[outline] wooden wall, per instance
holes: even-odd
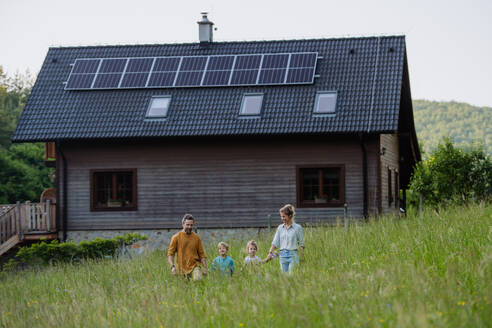
[[[68,230],[179,228],[182,215],[189,212],[195,216],[199,227],[245,227],[266,226],[268,215],[272,215],[274,225],[280,224],[278,209],[286,203],[296,204],[296,165],[327,164],[345,164],[346,201],[349,216],[362,217],[363,201],[362,170],[362,155],[359,138],[354,137],[285,138],[230,139],[226,141],[215,139],[167,139],[142,142],[92,142],[63,144],[62,148],[68,164],[67,193]],[[137,168],[138,211],[104,212],[90,212],[90,169]],[[369,210],[373,212],[377,210],[379,154],[379,137],[374,137],[365,142],[368,155]],[[343,216],[343,207],[333,208],[299,208],[297,212],[298,221],[313,217],[328,221]],[[59,174],[60,188],[63,174]]]
[[[381,199],[382,211],[383,213],[394,212],[398,210],[399,206],[396,195],[399,191],[395,191],[395,173],[400,171],[398,157],[399,159],[398,134],[382,134],[380,144],[381,149],[385,149],[384,153],[381,157]],[[388,168],[391,172],[391,188],[393,199],[393,201],[390,205],[388,194]]]

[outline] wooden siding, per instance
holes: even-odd
[[[396,134],[381,134],[380,140],[381,154],[384,147],[384,155],[381,156],[381,198],[382,212],[385,213],[394,212],[398,211],[399,204],[394,205],[397,200],[396,193],[400,191],[395,191],[395,172],[400,172],[398,158],[399,158],[398,135]],[[393,201],[390,205],[388,194],[388,168],[391,172],[391,188]]]
[[[227,141],[190,139],[186,141],[166,140],[141,143],[134,142],[118,143],[99,142],[64,144],[63,150],[68,166],[68,214],[68,230],[134,229],[175,228],[180,226],[180,220],[184,213],[191,213],[196,216],[198,227],[246,227],[265,226],[268,215],[272,215],[274,225],[279,224],[278,209],[287,202],[296,205],[296,165],[345,164],[345,190],[349,216],[361,217],[363,205],[362,168],[362,153],[358,137],[333,138],[323,137],[305,139],[284,137],[273,139],[231,139]],[[138,210],[125,212],[90,212],[90,169],[136,168],[138,173]],[[376,211],[378,152],[379,139],[375,137],[365,142],[368,156],[369,211]],[[301,208],[296,214],[300,217],[314,217],[328,221],[343,216],[343,207],[331,208]],[[59,191],[63,175],[59,174]]]

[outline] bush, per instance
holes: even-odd
[[[437,206],[438,204],[455,203],[460,204],[472,200],[476,201],[490,199],[492,191],[492,160],[488,154],[484,151],[483,147],[474,145],[466,147],[457,147],[453,145],[452,140],[448,138],[444,138],[430,155],[428,159],[419,163],[416,167],[410,185],[409,201],[414,204],[418,204],[418,196],[421,191],[425,205]]]
[[[130,233],[125,235],[116,237],[109,239],[96,238],[90,241],[83,241],[78,244],[71,242],[66,242],[60,243],[57,239],[47,243],[46,241],[26,247],[21,247],[15,257],[26,264],[31,264],[39,260],[44,265],[61,262],[71,262],[83,259],[93,259],[102,258],[106,256],[114,257],[120,245],[130,245],[139,240],[147,240],[146,236],[136,233]],[[9,268],[10,272],[15,263],[11,262]]]

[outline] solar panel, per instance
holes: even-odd
[[[310,84],[314,83],[314,77],[318,56],[316,52],[301,53],[253,54],[167,57],[106,58],[92,58],[76,59],[66,85],[65,89],[70,90],[133,88],[156,88],[220,86]]]
[[[255,85],[256,83],[259,70],[237,70],[233,72],[231,82],[230,80],[230,85]]]
[[[98,67],[101,60],[99,59],[85,59],[79,60],[79,59],[75,62],[72,73],[96,73]]]
[[[258,84],[282,84],[285,80],[286,68],[282,69],[262,69],[259,77]]]
[[[93,88],[96,89],[107,89],[118,88],[120,80],[121,80],[122,73],[110,74],[105,73],[107,74],[98,74],[94,83]]]
[[[174,83],[176,75],[176,72],[155,72],[150,75],[150,78],[148,82],[147,87],[172,87]]]
[[[66,88],[69,89],[90,89],[95,76],[95,74],[72,74],[68,80]]]
[[[123,71],[128,60],[129,59],[123,58],[121,59],[103,59],[98,73],[106,73],[123,72]]]
[[[264,55],[263,61],[262,64],[262,69],[275,68],[286,68],[288,63],[289,55],[290,54],[279,54],[281,55],[276,54],[272,54],[270,55]]]
[[[312,81],[314,73],[314,72],[313,68],[296,68],[294,69],[289,69],[289,70],[286,83],[292,84],[297,83],[306,83]]]
[[[133,59],[129,59],[128,64],[126,70],[126,72],[150,72],[152,65],[154,61],[154,58],[131,58]]]
[[[145,87],[148,79],[149,73],[132,73],[126,72],[121,82],[120,88],[134,88]]]
[[[231,74],[235,56],[210,56],[207,64],[207,68],[201,85],[204,86],[225,86],[229,84]]]
[[[71,73],[67,82],[66,89],[90,89],[91,87],[98,68],[101,61],[100,59],[77,59],[74,65]]]

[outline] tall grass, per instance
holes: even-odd
[[[386,217],[345,226],[305,228],[306,251],[304,260],[293,276],[281,275],[278,263],[274,261],[253,269],[239,270],[231,279],[209,274],[202,282],[192,282],[171,276],[164,252],[156,252],[131,260],[108,260],[71,265],[52,266],[39,271],[5,274],[0,280],[0,327],[281,327],[388,327],[492,327],[492,205],[481,204],[425,213],[422,219],[411,214],[403,219]],[[235,259],[238,269],[245,256],[245,241],[232,240],[229,254]],[[259,255],[265,256],[274,232],[255,237],[259,243]],[[214,245],[205,245],[209,262],[218,255]]]

